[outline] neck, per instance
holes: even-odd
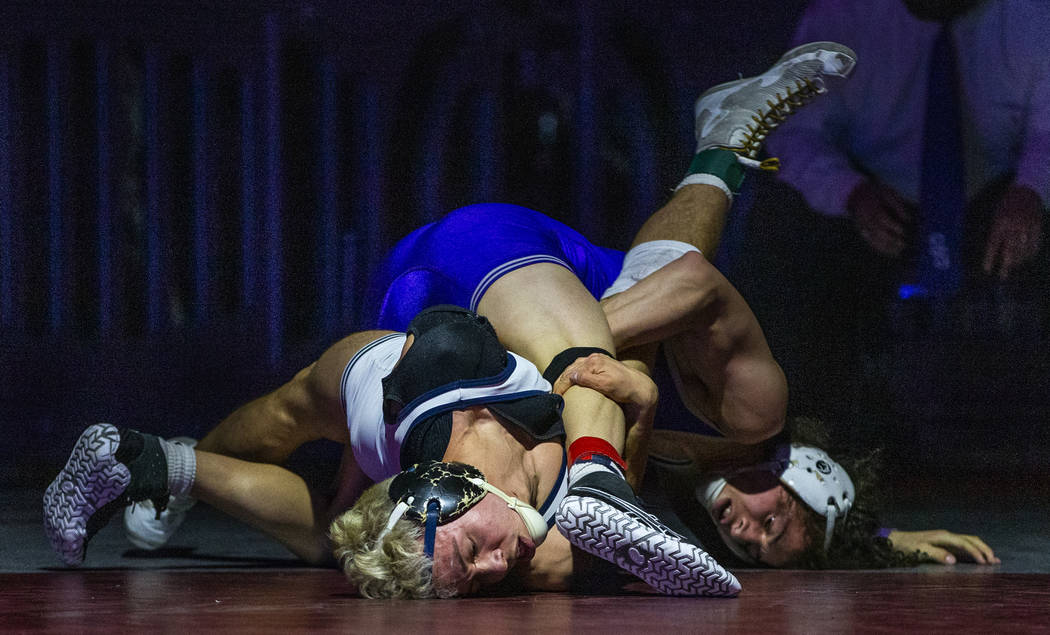
[[[504,425],[485,407],[474,407],[453,413],[453,424],[449,444],[443,460],[467,463],[480,469],[488,482],[507,493],[534,506],[541,504],[554,486],[561,463],[561,445],[557,441],[537,442],[512,425]]]

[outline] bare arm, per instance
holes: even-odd
[[[335,565],[328,538],[328,527],[332,519],[351,505],[370,482],[357,465],[348,444],[349,436],[340,396],[342,372],[348,361],[364,346],[389,332],[369,331],[354,334],[342,339],[324,352],[318,360],[296,374],[294,378],[276,390],[243,406],[228,417],[197,446],[197,471],[193,492],[194,496],[272,536],[305,561],[314,564]],[[330,492],[326,495],[310,489],[302,478],[287,469],[269,463],[282,461],[301,443],[320,438],[326,438],[346,445],[339,473]],[[259,459],[262,463],[238,459],[223,454],[238,454]],[[217,454],[212,448],[226,451]]]
[[[346,444],[349,438],[340,397],[342,371],[355,352],[389,331],[364,331],[347,336],[326,350],[319,359],[299,372],[287,383],[270,393],[240,407],[205,436],[197,447],[201,450],[256,461],[281,464],[297,448],[304,443],[323,438]]]
[[[525,589],[533,591],[565,591],[569,589],[574,565],[572,548],[567,539],[559,531],[551,531],[544,542],[539,546],[533,559],[526,565],[519,566],[521,582]]]
[[[690,252],[665,266],[626,291],[602,301],[618,350],[630,349],[662,341],[679,373],[681,381],[680,395],[689,408],[712,423],[730,440],[745,443],[756,443],[775,435],[783,426],[787,400],[787,385],[782,371],[773,357],[757,320],[744,299],[720,272],[699,253]]]

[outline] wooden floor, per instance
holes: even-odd
[[[744,590],[737,599],[672,598],[640,595],[611,597],[552,594],[439,601],[371,601],[352,596],[339,571],[304,568],[281,547],[263,535],[204,505],[195,506],[171,547],[150,553],[130,548],[120,522],[111,523],[94,537],[82,570],[62,569],[41,528],[40,487],[0,490],[0,632],[82,633],[87,632],[201,632],[500,633],[504,632],[557,633],[789,633],[915,632],[926,633],[1050,633],[1050,500],[1027,486],[999,483],[985,491],[968,481],[967,487],[944,483],[958,491],[950,495],[920,483],[893,490],[914,499],[897,498],[890,526],[905,528],[947,528],[979,535],[995,548],[1002,565],[926,565],[908,570],[848,572],[736,570]]]
[[[1007,633],[1050,631],[1050,574],[999,574],[970,567],[965,571],[909,572],[841,572],[739,571],[744,590],[737,599],[672,598],[640,595],[611,597],[546,594],[501,598],[419,601],[369,601],[349,595],[338,572],[318,570],[242,571],[103,570],[0,574],[0,629],[6,632],[243,632],[474,633],[515,632],[548,633],[780,632],[791,633],[905,632]]]

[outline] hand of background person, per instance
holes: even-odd
[[[916,214],[914,205],[903,198],[894,190],[869,178],[854,188],[847,200],[847,209],[861,238],[873,249],[884,256],[898,258],[914,239]]]
[[[907,531],[892,530],[887,538],[895,550],[905,553],[912,553],[919,551],[931,561],[946,564],[955,564],[959,556],[980,564],[997,564],[1001,562],[994,554],[993,550],[977,536],[958,534],[943,530]]]
[[[994,212],[984,252],[983,269],[986,273],[997,275],[1001,279],[1007,279],[1015,269],[1035,256],[1038,252],[1043,240],[1043,206],[1039,194],[1025,186],[1011,185],[1006,191]]]

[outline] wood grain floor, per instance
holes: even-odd
[[[5,632],[232,632],[475,633],[654,633],[677,632],[785,633],[930,632],[983,633],[1046,632],[1050,625],[1050,575],[996,573],[995,568],[969,569],[964,572],[841,572],[741,571],[738,575],[745,589],[737,599],[674,598],[640,595],[611,597],[544,594],[502,598],[420,601],[372,601],[349,594],[338,572],[318,570],[249,571],[98,570],[0,574],[0,623]]]

